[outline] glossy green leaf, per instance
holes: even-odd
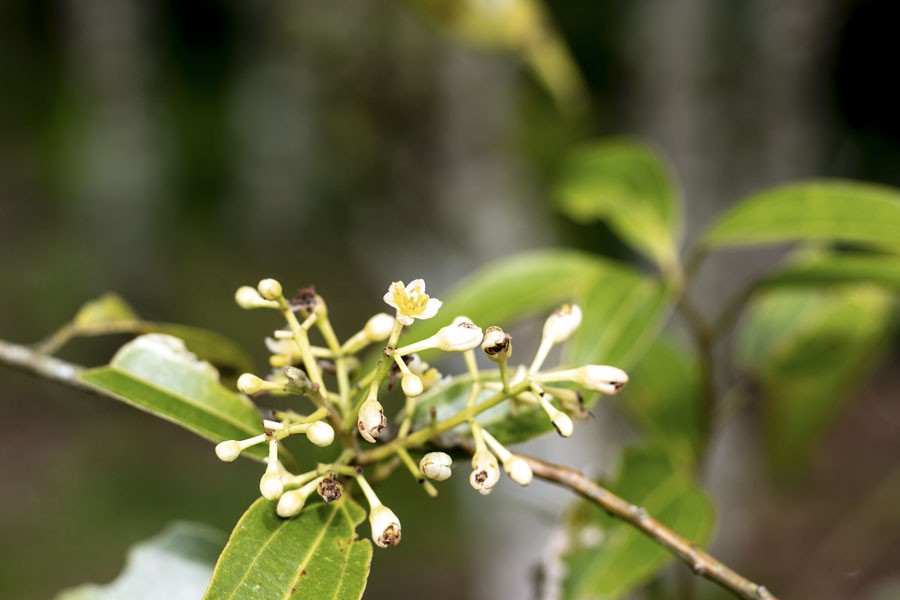
[[[565,527],[569,534],[568,551],[562,556],[568,570],[564,582],[564,599],[570,600],[619,598],[651,579],[656,572],[673,559],[671,554],[635,528],[612,518],[594,504],[582,500],[567,518]],[[714,512],[712,504],[686,470],[679,470],[665,451],[657,448],[630,448],[624,454],[618,476],[608,487],[614,493],[646,509],[650,515],[688,539],[701,544],[707,540],[712,529]]]
[[[566,161],[556,191],[556,204],[560,211],[577,222],[586,223],[603,220],[626,242],[665,268],[669,268],[675,259],[681,224],[680,197],[663,160],[653,148],[634,140],[619,139],[592,143],[575,150]]]
[[[312,501],[296,518],[284,519],[277,516],[274,503],[261,498],[251,505],[237,524],[217,564],[209,587],[204,598],[212,600],[307,598],[322,600],[353,600],[361,598],[368,578],[373,549],[369,540],[359,540],[355,530],[365,517],[365,511],[347,496],[328,505]]]
[[[781,289],[764,292],[755,298],[740,329],[737,345],[737,362],[756,379],[764,399],[766,430],[769,454],[774,466],[782,470],[795,469],[803,464],[821,433],[833,418],[848,395],[866,372],[873,358],[889,338],[894,311],[891,295],[873,286],[845,286],[825,291],[809,289]]]
[[[170,525],[158,535],[134,546],[129,552],[125,567],[120,575],[108,585],[87,584],[63,592],[56,596],[56,600],[160,600],[194,600],[201,597],[209,583],[216,559],[226,542],[225,534],[209,526],[196,523],[177,522]]]
[[[78,375],[82,382],[131,405],[173,422],[213,442],[251,437],[260,433],[260,415],[250,399],[221,386],[217,372],[209,363],[201,361],[187,350],[180,339],[160,334],[148,334],[139,337],[124,345],[116,354],[109,365],[84,371]],[[265,449],[259,445],[245,452],[258,457],[265,456]]]
[[[107,293],[102,296],[86,303],[80,308],[70,325],[63,329],[59,339],[50,338],[49,342],[57,349],[72,337],[85,337],[115,334],[137,334],[160,333],[177,337],[183,340],[190,351],[212,364],[229,376],[254,371],[254,362],[248,353],[232,340],[218,333],[200,328],[177,324],[145,321],[116,293]]]
[[[692,352],[671,340],[660,338],[648,350],[630,373],[630,382],[621,393],[622,401],[620,405],[639,426],[651,442],[667,449],[679,464],[692,465],[696,460],[696,453],[701,443],[702,429],[702,417],[700,403],[700,388],[697,365]]]
[[[885,254],[877,254],[854,252],[819,252],[790,263],[767,277],[761,283],[765,286],[815,286],[846,283],[871,283],[896,292],[900,290],[900,256]]]
[[[893,188],[849,181],[826,180],[787,185],[762,192],[741,202],[723,216],[707,233],[703,239],[703,244],[709,247],[756,245],[800,241],[840,241],[900,252],[900,191]]]
[[[568,355],[577,363],[603,362],[628,369],[642,355],[662,325],[668,309],[668,297],[661,285],[618,263],[578,253],[553,251],[523,255],[494,264],[476,275],[456,293],[450,296],[442,309],[447,319],[463,313],[481,324],[506,324],[540,309],[541,319],[562,301],[573,300],[583,305],[584,321],[578,333],[571,341]],[[553,430],[543,411],[525,405],[511,415],[509,403],[503,403],[481,414],[478,420],[504,443],[520,442]],[[456,384],[432,391],[422,396],[417,404],[416,421],[421,427],[429,422],[431,408],[435,409],[439,420],[450,417],[464,407],[467,400],[468,385]],[[515,344],[510,366],[528,362],[536,349],[529,349]],[[596,395],[590,394],[585,399],[589,407],[596,399]],[[490,396],[492,392],[482,391],[479,402]]]

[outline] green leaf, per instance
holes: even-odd
[[[216,566],[209,588],[204,597],[211,600],[223,600],[249,598],[260,600],[289,598],[314,598],[318,600],[352,600],[361,598],[366,585],[372,556],[372,544],[367,540],[358,540],[355,529],[365,517],[365,511],[347,496],[328,505],[318,502],[308,505],[296,518],[284,519],[277,516],[274,503],[261,498],[251,505],[237,524]]]
[[[689,466],[695,463],[702,436],[702,417],[700,403],[700,386],[696,361],[690,351],[670,340],[661,337],[649,349],[630,374],[630,382],[621,393],[622,401],[620,405],[641,428],[645,435],[655,444],[665,448],[677,463]]]
[[[825,291],[806,289],[778,289],[759,294],[754,300],[740,329],[736,348],[738,364],[757,379],[764,399],[768,450],[773,466],[783,471],[790,471],[803,465],[816,441],[840,408],[845,399],[866,372],[874,357],[889,338],[894,308],[891,295],[873,286],[846,286]]]
[[[835,241],[859,244],[900,253],[900,191],[893,188],[849,181],[826,180],[792,184],[762,192],[741,202],[723,216],[707,233],[703,239],[703,244],[708,247],[717,247],[770,244],[797,241]]]
[[[106,394],[179,425],[213,442],[251,437],[261,432],[260,416],[256,408],[248,398],[225,388],[220,384],[218,373],[209,363],[201,361],[187,350],[181,339],[160,334],[148,334],[139,337],[124,345],[116,354],[109,365],[84,371],[78,375],[80,380]],[[265,447],[256,446],[244,452],[260,458],[265,456]]]
[[[786,286],[814,286],[845,283],[871,283],[896,292],[900,291],[900,257],[893,255],[875,254],[856,252],[818,252],[793,262],[766,277],[760,284],[767,287]]]
[[[560,211],[577,222],[586,224],[603,219],[626,242],[656,262],[666,271],[675,262],[681,223],[680,198],[663,159],[652,147],[634,140],[615,139],[590,144],[577,149],[567,158],[556,192],[556,204]]]
[[[111,583],[103,585],[87,584],[62,592],[56,596],[56,600],[157,600],[161,598],[168,600],[194,600],[201,597],[209,582],[216,559],[226,541],[225,534],[209,526],[197,523],[178,522],[169,525],[159,534],[134,546],[129,552],[125,567],[120,575]]]
[[[76,314],[73,320],[73,325],[78,329],[98,328],[113,325],[138,321],[139,318],[132,308],[117,294],[109,292],[100,297],[84,304]]]
[[[656,572],[673,559],[671,554],[635,528],[612,518],[594,504],[582,500],[565,520],[569,539],[569,548],[563,558],[568,570],[564,581],[564,599],[569,600],[619,598],[651,579]],[[712,504],[686,470],[679,470],[664,450],[651,448],[630,448],[625,451],[617,479],[607,487],[614,493],[646,509],[650,515],[688,539],[702,544],[709,538],[715,515]]]
[[[137,334],[160,333],[177,337],[183,340],[191,352],[210,362],[228,375],[254,371],[254,362],[248,353],[232,340],[218,333],[195,327],[177,324],[145,321],[118,295],[110,292],[94,300],[87,302],[79,309],[70,325],[63,330],[66,336],[59,341],[63,344],[71,337],[85,337],[116,334]]]
[[[668,296],[660,284],[619,263],[577,252],[561,251],[546,251],[520,255],[491,264],[468,279],[446,301],[440,312],[446,321],[462,313],[484,326],[494,324],[504,325],[540,310],[542,318],[563,301],[576,301],[583,305],[584,320],[569,349],[577,364],[600,361],[626,368],[638,360],[662,325],[667,312]],[[526,406],[511,415],[508,402],[480,414],[478,421],[504,443],[517,443],[553,430],[542,410]],[[418,399],[415,421],[420,427],[430,423],[430,409],[435,408],[439,420],[449,417],[465,407],[468,391],[467,384],[458,383],[430,391]],[[514,343],[511,368],[520,360],[525,364],[536,349],[528,349]],[[438,328],[438,324],[419,334],[424,338]],[[479,402],[493,394],[489,391],[482,391]],[[591,406],[597,397],[589,396],[586,405]]]

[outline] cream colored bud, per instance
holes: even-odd
[[[215,452],[219,459],[225,462],[232,462],[239,457],[243,449],[240,443],[234,440],[227,440],[216,445]]]
[[[369,319],[365,325],[364,330],[366,338],[369,342],[375,342],[387,340],[394,327],[395,320],[393,316],[385,313],[378,313]]]
[[[457,318],[454,323],[439,330],[434,336],[435,346],[439,349],[446,352],[463,352],[477,347],[481,344],[483,337],[483,333],[480,327],[468,321],[461,318]]]
[[[309,424],[306,430],[306,435],[310,442],[320,447],[327,447],[333,442],[335,435],[334,429],[327,423],[323,421],[316,421]]]
[[[564,304],[550,315],[545,322],[543,330],[543,337],[550,340],[555,344],[561,343],[568,339],[580,325],[582,320],[582,313],[580,307],[574,304]]]
[[[603,365],[588,365],[575,369],[575,376],[573,380],[589,390],[600,392],[604,394],[611,395],[617,394],[625,385],[629,380],[628,375],[622,370],[615,367]]]
[[[427,478],[442,482],[451,476],[452,459],[449,455],[443,452],[430,452],[422,457],[419,464],[421,470]]]
[[[302,489],[292,490],[285,492],[280,496],[276,509],[277,514],[284,518],[289,518],[297,515],[302,509],[308,497]]]
[[[515,482],[520,485],[525,486],[529,485],[533,479],[533,472],[527,461],[519,456],[512,454],[504,464],[504,469],[509,477]]]
[[[359,411],[358,416],[358,428],[361,435],[367,442],[374,443],[379,436],[382,430],[387,425],[387,421],[384,415],[382,405],[376,400],[370,398],[364,402]]]
[[[257,290],[249,286],[242,286],[235,292],[235,301],[240,307],[245,309],[266,308],[277,308],[277,303],[266,300],[261,296]]]
[[[382,504],[377,504],[371,508],[369,517],[373,540],[376,545],[382,548],[386,548],[390,546],[397,545],[401,539],[401,526],[399,520],[391,510]]]
[[[561,411],[556,411],[554,415],[551,418],[551,423],[557,431],[560,436],[565,437],[570,437],[574,431],[574,424],[570,417]]]
[[[408,373],[402,376],[401,385],[404,394],[408,397],[415,397],[421,395],[424,390],[424,385],[420,377],[412,373]]]
[[[505,332],[502,328],[495,326],[490,326],[485,331],[481,348],[491,361],[498,362],[508,359],[511,354],[512,347],[511,340],[511,336]]]
[[[283,492],[284,486],[279,469],[270,469],[266,470],[260,481],[260,491],[263,497],[269,500],[275,500],[279,499]]]
[[[262,279],[258,284],[257,289],[260,295],[266,300],[274,301],[282,297],[283,290],[280,282],[271,278]]]
[[[500,479],[500,472],[496,457],[489,451],[485,449],[476,451],[473,456],[472,463],[473,470],[470,476],[470,483],[472,487],[484,495],[488,494]]]
[[[252,395],[257,393],[265,389],[267,389],[266,382],[257,376],[251,373],[244,373],[238,378],[237,385],[238,389],[245,394]]]

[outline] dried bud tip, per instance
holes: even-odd
[[[401,526],[399,520],[391,510],[382,504],[378,504],[370,509],[370,522],[373,540],[378,547],[385,548],[398,544],[401,539]]]
[[[343,485],[338,481],[329,477],[325,477],[320,481],[317,489],[318,493],[326,504],[330,503],[337,500],[341,497],[343,490]]]
[[[482,345],[482,349],[491,361],[497,362],[509,358],[512,349],[511,342],[511,336],[498,326],[490,326],[485,331]]]

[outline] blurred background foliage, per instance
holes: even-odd
[[[687,199],[686,238],[692,241],[717,211],[750,192],[796,178],[840,175],[900,186],[900,97],[891,80],[900,42],[894,32],[900,6],[889,0],[611,1],[488,1],[180,2],[7,0],[0,13],[0,337],[23,342],[41,339],[89,299],[114,289],[148,319],[205,326],[240,341],[263,365],[262,335],[274,325],[271,316],[240,312],[230,299],[236,286],[274,275],[291,287],[314,283],[328,301],[340,335],[348,335],[376,309],[387,281],[423,276],[436,294],[491,259],[534,248],[561,246],[594,251],[642,264],[603,224],[577,225],[554,212],[552,190],[563,160],[576,144],[598,136],[631,134],[649,139],[670,157]],[[1,383],[0,592],[10,598],[46,598],[67,585],[111,579],[123,564],[126,548],[178,518],[207,522],[227,531],[256,494],[254,464],[222,467],[205,442],[144,414],[5,371]],[[900,567],[900,525],[897,521],[900,393],[895,345],[825,436],[801,474],[775,481],[766,474],[751,424],[762,417],[752,403],[729,421],[713,445],[707,485],[717,505],[716,554],[791,598],[889,597]],[[400,476],[383,497],[403,515],[404,543],[393,551],[376,553],[370,597],[528,598],[541,549],[567,497],[544,486],[483,500],[451,485],[438,502],[424,502],[414,484]],[[631,435],[622,416],[599,407],[596,421],[579,431],[580,445],[542,442],[541,453],[574,465],[615,472],[615,449]],[[695,297],[710,312],[771,263],[778,251],[716,254],[702,272]],[[63,355],[89,365],[106,361],[120,339],[73,343]],[[651,352],[665,362],[678,352],[662,345]],[[703,597],[721,593],[702,583]]]

